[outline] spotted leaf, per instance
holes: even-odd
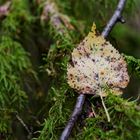
[[[84,94],[92,94],[96,95],[100,93],[101,89],[107,85],[111,89],[118,92],[114,92],[118,94],[122,93],[121,92],[121,89],[125,88],[128,84],[129,80],[129,78],[127,70],[127,66],[125,61],[123,57],[109,42],[105,40],[103,36],[99,35],[96,35],[96,27],[94,23],[91,30],[91,31],[79,45],[73,50],[72,55],[72,59],[70,64],[68,64],[67,71],[68,84],[74,89],[78,92]],[[104,93],[101,94],[105,95]]]

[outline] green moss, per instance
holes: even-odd
[[[29,18],[28,14],[29,15],[26,1],[18,0],[13,0],[11,6],[11,11],[8,15],[4,20],[3,19],[1,23],[0,50],[0,80],[0,106],[1,110],[0,117],[0,133],[3,133],[8,140],[9,134],[7,133],[12,133],[12,128],[13,118],[12,113],[15,112],[22,112],[22,111],[27,104],[28,99],[27,95],[24,90],[24,82],[23,77],[25,73],[27,74],[32,73],[32,67],[30,61],[28,57],[28,53],[26,52],[25,51],[20,42],[18,42],[19,35],[21,23],[23,23],[22,26],[26,25],[25,24],[30,22]]]
[[[47,54],[43,56],[43,59],[45,63],[42,67],[46,72],[46,75],[48,75],[49,83],[49,88],[45,106],[48,108],[48,112],[46,114],[46,118],[44,123],[43,124],[43,128],[38,138],[40,140],[48,139],[53,140],[57,140],[63,128],[69,117],[69,115],[74,105],[75,99],[73,99],[74,95],[72,90],[68,87],[66,79],[66,74],[67,62],[68,62],[70,58],[69,56],[72,49],[74,45],[73,46],[74,39],[72,42],[73,37],[71,35],[68,31],[66,27],[63,27],[65,33],[60,33],[50,24],[47,25],[45,25],[49,30],[48,35],[49,33],[49,37],[53,42],[50,46],[50,47]]]
[[[139,77],[140,75],[140,59],[134,58],[136,57],[124,55],[126,60],[128,64],[130,73],[131,73]]]
[[[87,118],[85,121],[85,125],[82,131],[79,133],[78,138],[80,140],[100,139],[103,140],[113,139],[114,140],[126,140],[124,139],[133,140],[134,138],[137,140],[139,139],[140,129],[140,122],[139,117],[140,119],[140,113],[138,110],[136,102],[130,102],[127,100],[120,98],[122,97],[116,96],[111,93],[105,99],[105,103],[107,107],[111,118],[111,122],[109,124],[107,121],[106,117],[104,113],[104,109],[102,107],[98,108],[95,106],[96,98],[93,102],[92,100],[95,112],[98,112],[96,117],[91,118]]]

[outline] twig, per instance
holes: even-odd
[[[24,122],[17,113],[16,116],[16,117],[18,121],[19,121],[28,133],[28,139],[31,139],[32,133]]]
[[[84,94],[80,94],[77,98],[76,104],[73,112],[69,120],[69,121],[64,130],[62,133],[61,138],[60,136],[60,140],[67,140],[70,134],[75,122],[76,122],[78,117],[80,114],[82,110],[82,109],[85,99],[86,96]]]
[[[77,99],[75,107],[73,112],[69,120],[69,121],[66,126],[62,133],[61,138],[60,136],[60,140],[66,140],[68,139],[70,134],[75,122],[76,122],[78,117],[81,113],[83,107],[83,103],[84,105],[86,95],[85,95],[82,94],[78,96]],[[102,33],[102,36],[106,38],[111,30],[118,21],[121,21],[121,23],[124,23],[124,21],[121,15],[125,4],[126,0],[120,0],[116,9],[113,15],[107,24]]]
[[[103,36],[106,38],[112,29],[115,24],[119,21],[122,23],[124,23],[125,22],[123,18],[122,17],[122,12],[124,8],[124,6],[126,2],[126,0],[120,0],[116,9],[113,15],[107,24],[102,33],[102,37]]]

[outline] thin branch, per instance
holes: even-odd
[[[70,134],[75,122],[76,122],[78,117],[81,113],[82,109],[85,99],[86,96],[84,94],[80,94],[77,98],[76,104],[74,108],[74,110],[69,120],[69,121],[66,126],[63,132],[62,133],[61,138],[60,136],[60,140],[67,140],[68,139]]]
[[[16,117],[17,119],[22,125],[28,133],[28,139],[31,139],[32,133],[24,122],[18,114],[16,114]]]
[[[127,0],[120,0],[116,9],[113,15],[107,24],[102,33],[102,37],[103,36],[106,38],[111,31],[115,24],[119,21],[122,23],[124,23],[125,22],[123,18],[122,17],[122,12],[124,8],[126,1]]]
[[[69,121],[64,129],[60,138],[60,140],[68,140],[70,134],[75,122],[76,122],[78,117],[81,113],[82,112],[83,104],[84,104],[86,95],[81,94],[81,96],[80,94],[77,98],[76,105],[75,104],[74,110],[69,120]],[[124,23],[124,19],[122,18],[122,14],[121,16],[126,0],[120,0],[116,9],[113,15],[107,24],[102,33],[102,36],[106,38],[114,26],[118,21],[121,21],[121,23]]]

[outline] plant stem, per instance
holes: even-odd
[[[102,95],[100,94],[101,101],[105,111],[107,118],[108,122],[110,122],[111,118],[110,120],[110,116],[104,102],[103,99]]]

